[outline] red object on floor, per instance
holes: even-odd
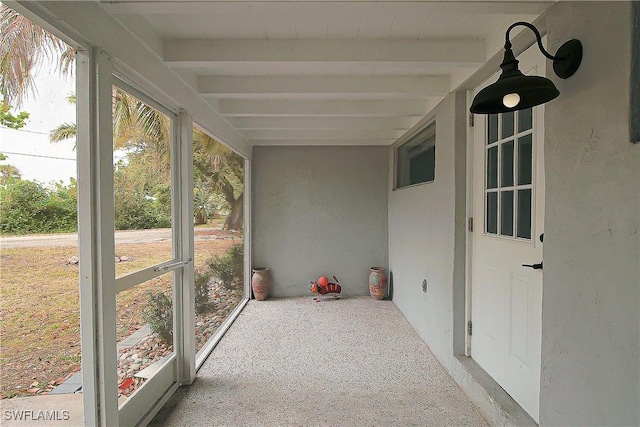
[[[317,301],[321,295],[334,294],[334,298],[338,298],[341,291],[341,287],[338,280],[335,275],[333,277],[336,283],[329,283],[327,278],[327,284],[323,286],[320,281],[324,276],[320,278],[317,282],[311,281],[311,285],[308,289],[317,296],[313,299]]]
[[[119,387],[122,390],[124,390],[133,384],[134,381],[133,378],[126,378]]]

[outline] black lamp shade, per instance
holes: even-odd
[[[475,96],[470,109],[471,113],[488,114],[502,113],[525,109],[545,103],[559,96],[559,91],[549,79],[537,76],[525,76],[518,68],[519,61],[515,59],[509,42],[505,47],[504,59],[501,65],[502,73],[496,82],[483,89]],[[504,96],[517,93],[519,100],[517,104],[510,107],[504,104]]]
[[[474,113],[486,114],[501,113],[529,108],[538,105],[545,103],[559,96],[559,92],[555,85],[547,78],[536,76],[526,76],[519,72],[519,75],[509,76],[505,76],[506,72],[501,75],[497,82],[481,90],[474,98],[470,111]],[[515,94],[519,95],[520,99],[519,103],[514,107],[510,108],[504,105],[503,101],[504,95]]]
[[[488,114],[502,113],[530,108],[550,101],[559,96],[559,91],[551,80],[537,76],[525,76],[518,70],[518,62],[515,58],[509,36],[511,30],[517,26],[525,26],[534,32],[538,46],[543,55],[549,59],[553,60],[553,68],[556,75],[564,80],[570,77],[579,69],[582,58],[582,43],[576,39],[569,40],[560,47],[554,57],[543,48],[540,32],[531,24],[526,22],[516,22],[508,28],[505,37],[505,51],[503,60],[500,66],[502,73],[495,83],[481,90],[474,98],[470,109],[471,113]]]

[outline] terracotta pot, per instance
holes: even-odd
[[[264,301],[267,297],[269,292],[270,282],[269,272],[269,268],[254,268],[251,283],[253,292],[256,300],[260,301]]]
[[[378,300],[383,300],[386,294],[387,288],[387,280],[386,269],[382,267],[373,267],[370,269],[369,282],[369,287],[370,293],[372,298]]]

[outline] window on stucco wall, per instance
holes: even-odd
[[[422,183],[431,182],[435,180],[435,154],[436,132],[436,123],[434,120],[413,137],[401,145],[396,150],[396,188],[400,188]]]

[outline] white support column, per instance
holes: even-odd
[[[193,191],[193,119],[186,111],[181,111],[177,117],[176,136],[177,148],[174,152],[179,156],[175,163],[180,180],[178,205],[180,221],[178,228],[180,228],[180,237],[177,241],[179,248],[178,259],[185,260],[190,259],[195,261],[194,252]],[[180,315],[179,324],[180,349],[179,354],[178,382],[182,385],[189,385],[195,380],[196,374],[195,304],[194,273],[194,262],[190,262],[176,274],[181,274],[181,285],[177,292],[178,300],[177,308]]]
[[[252,228],[251,224],[252,212],[252,206],[251,202],[252,198],[252,175],[251,173],[252,161],[251,157],[244,160],[244,191],[243,195],[244,199],[244,206],[243,210],[244,218],[244,246],[243,250],[244,254],[244,295],[247,299],[251,297],[252,260],[252,241],[251,234]]]
[[[110,58],[97,50],[78,52],[77,63],[78,134],[77,143],[78,169],[78,188],[80,279],[80,296],[84,421],[87,426],[118,426],[116,327],[114,241],[113,158],[112,111],[112,68]]]

